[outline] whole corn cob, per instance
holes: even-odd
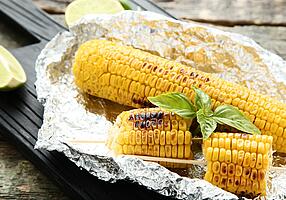
[[[213,109],[222,104],[230,104],[238,108],[261,130],[262,134],[273,136],[273,148],[279,152],[286,152],[286,105],[275,100],[241,86],[223,80],[215,77],[210,74],[205,73],[179,63],[174,62],[128,46],[123,46],[113,42],[102,40],[93,40],[81,45],[76,55],[73,69],[76,85],[85,92],[95,96],[107,99],[126,105],[136,107],[136,108],[150,106],[147,97],[157,95],[168,92],[182,92],[193,101],[194,93],[191,87],[195,86],[201,89],[211,97]]]
[[[191,124],[191,120],[186,120],[172,113],[165,111],[163,111],[159,108],[146,108],[144,109],[136,109],[123,112],[118,116],[114,125],[110,130],[107,145],[117,154],[140,155],[159,157],[174,158],[189,159],[192,157],[191,146],[191,133],[188,131]],[[177,164],[173,167],[184,167],[187,165]]]
[[[207,161],[207,170],[204,179],[221,188],[240,195],[245,195],[251,197],[251,198],[258,195],[266,196],[266,186],[267,176],[272,160],[272,136],[262,135],[254,135],[235,133],[213,133],[211,137],[204,141],[203,146],[203,150],[205,158]]]

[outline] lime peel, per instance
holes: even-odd
[[[124,10],[123,6],[121,4],[118,0],[75,0],[67,6],[65,13],[65,21],[66,23],[69,27],[73,25],[77,21],[84,16],[90,14],[113,14]]]
[[[8,91],[19,87],[23,85],[26,81],[27,80],[25,72],[22,67],[21,65],[13,55],[7,50],[2,46],[0,44],[0,91]]]

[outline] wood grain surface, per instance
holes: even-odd
[[[152,0],[172,14],[181,19],[186,20],[191,20],[217,25],[216,27],[223,30],[243,34],[252,38],[262,46],[286,59],[286,0],[239,0],[235,1],[219,0]],[[10,145],[8,141],[0,135],[0,199],[68,199],[60,189],[23,157],[16,147]],[[38,6],[48,13],[59,22],[64,25],[64,11],[66,7],[71,0],[33,0]],[[9,31],[5,32],[4,27],[0,25],[0,32],[7,35],[0,34],[0,43],[7,47],[13,48],[25,44],[25,40],[19,36],[9,35]]]

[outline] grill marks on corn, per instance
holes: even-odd
[[[279,152],[286,152],[286,108],[285,104],[259,94],[246,88],[214,77],[210,74],[205,73],[192,68],[151,54],[128,46],[123,46],[109,41],[99,40],[92,40],[82,45],[77,52],[73,71],[75,75],[76,84],[84,91],[96,96],[108,99],[126,105],[138,108],[151,106],[147,99],[148,96],[155,96],[167,92],[184,92],[192,101],[194,98],[194,93],[191,87],[195,86],[200,88],[210,96],[212,100],[212,108],[214,109],[222,104],[230,104],[240,109],[262,132],[262,134],[273,136],[273,148]]]
[[[246,195],[252,197],[259,195],[259,194],[266,195],[266,187],[267,175],[272,157],[272,143],[273,139],[271,136],[261,135],[254,135],[235,133],[214,133],[211,137],[204,141],[203,151],[207,162],[207,171],[204,179],[219,187],[234,193],[241,195]]]
[[[163,111],[159,108],[146,108],[144,109],[137,109],[121,113],[118,117],[114,126],[110,133],[112,142],[109,139],[109,147],[114,150],[117,154],[140,155],[171,158],[189,159],[192,157],[191,146],[191,133],[188,131],[191,124],[191,120],[185,120],[177,115],[166,111]],[[186,164],[175,164],[175,167],[186,167]],[[166,166],[171,167],[172,166],[168,165]],[[162,164],[166,165],[166,163]]]

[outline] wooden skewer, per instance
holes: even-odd
[[[70,140],[67,142],[74,143],[84,143],[82,144],[86,143],[90,144],[95,143],[96,144],[100,143],[104,143],[107,141],[103,140]],[[193,141],[199,141],[203,140],[203,138],[192,138]]]
[[[103,143],[101,144],[103,144],[107,141],[103,140],[69,140],[68,142],[76,144],[94,144],[92,143],[97,144]]]
[[[151,156],[133,155],[124,155],[122,156],[128,157],[139,158],[146,161],[159,162],[167,162],[180,164],[184,164],[201,165],[207,165],[206,161],[205,160],[201,160],[183,159],[171,158],[155,157]],[[103,144],[107,141],[103,140],[69,140],[70,143],[79,144]],[[276,167],[272,166],[271,169],[274,170],[286,170],[286,168],[282,167]],[[202,138],[192,138],[198,140],[202,140]]]
[[[161,162],[168,162],[182,164],[187,164],[202,165],[206,165],[206,162],[203,160],[197,160],[183,159],[169,158],[155,157],[149,156],[133,155],[123,155],[127,157],[132,157],[139,158],[146,161]]]

